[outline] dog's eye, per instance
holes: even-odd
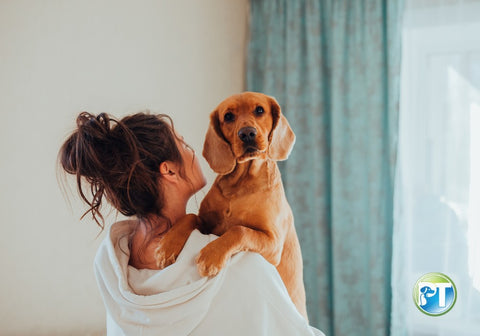
[[[260,115],[264,113],[264,111],[263,107],[259,106],[257,106],[255,110],[255,114],[258,115]]]
[[[233,113],[229,112],[227,112],[224,116],[224,120],[225,122],[229,122],[233,121],[235,117]]]

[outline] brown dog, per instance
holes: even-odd
[[[303,265],[300,247],[294,225],[292,212],[286,198],[276,161],[287,159],[295,141],[295,136],[276,101],[272,98],[261,93],[245,92],[230,97],[223,101],[210,115],[210,124],[204,144],[203,154],[212,169],[219,174],[210,190],[202,201],[199,212],[200,220],[184,221],[184,225],[175,225],[165,236],[161,245],[157,250],[156,257],[159,267],[164,267],[175,260],[190,232],[196,225],[200,227],[202,232],[211,233],[221,236],[202,249],[196,259],[199,273],[204,276],[214,276],[225,266],[228,259],[234,254],[241,251],[251,251],[260,253],[264,258],[276,267],[284,282],[289,294],[300,313],[307,319],[305,291],[303,281]]]

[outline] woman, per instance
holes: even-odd
[[[84,215],[90,213],[103,230],[104,224],[100,209],[104,198],[120,212],[132,219],[115,223],[109,228],[109,234],[101,244],[95,260],[95,272],[107,313],[107,335],[323,335],[318,330],[311,328],[292,303],[280,277],[274,267],[256,253],[239,253],[232,258],[229,263],[216,277],[206,278],[199,277],[194,260],[198,252],[217,236],[201,234],[197,229],[193,231],[175,263],[159,271],[153,255],[159,239],[177,222],[196,218],[186,214],[186,205],[191,196],[206,185],[206,181],[194,152],[175,131],[169,116],[138,113],[117,121],[104,113],[97,116],[84,112],[77,117],[77,128],[60,149],[59,158],[62,168],[68,173],[76,176],[79,195],[90,207]],[[86,196],[84,182],[88,183],[92,195]]]

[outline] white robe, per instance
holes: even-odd
[[[244,252],[234,255],[223,270],[216,277],[200,277],[194,261],[197,254],[207,244],[218,237],[213,235],[203,235],[198,230],[193,231],[175,263],[162,270],[138,270],[129,265],[128,233],[133,229],[134,221],[123,221],[114,224],[99,248],[95,260],[95,274],[106,309],[107,317],[107,335],[200,335],[213,336],[217,335],[242,336],[268,335],[283,336],[323,335],[320,331],[310,326],[295,308],[276,269],[259,254]]]

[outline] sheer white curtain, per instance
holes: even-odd
[[[456,1],[412,0],[406,2],[404,18],[401,103],[398,163],[396,182],[393,272],[392,335],[419,335],[461,336],[480,335],[480,1]],[[428,272],[443,272],[453,280],[457,288],[457,300],[453,309],[445,315],[432,318],[422,313],[415,307],[412,296],[413,288],[418,278]]]

